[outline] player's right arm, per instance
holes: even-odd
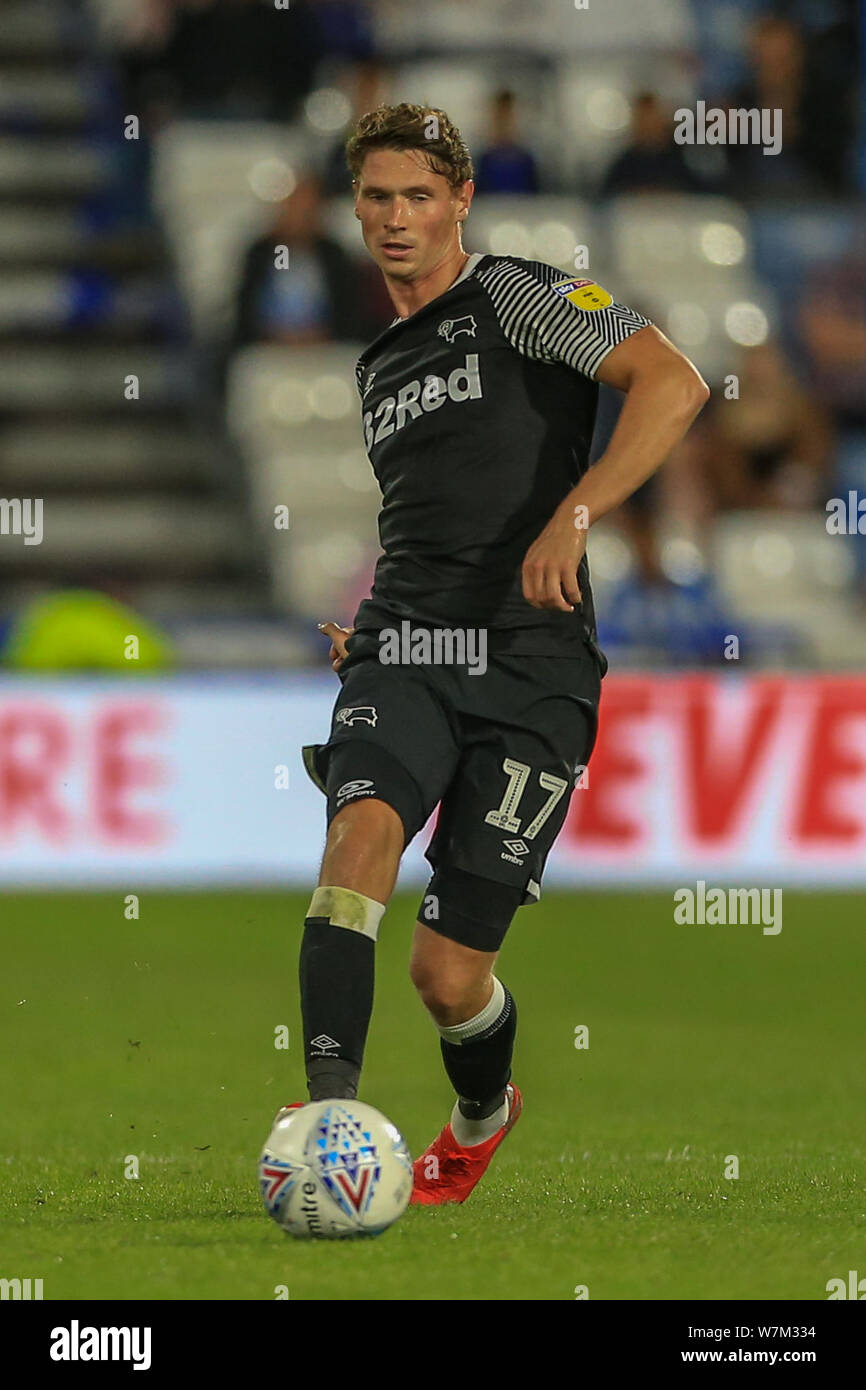
[[[709,388],[693,364],[652,324],[613,348],[598,368],[596,379],[625,393],[625,399],[616,427],[603,457],[586,473],[570,499],[573,505],[585,505],[590,525],[626,500],[663,462],[688,429],[710,395]]]
[[[586,472],[527,551],[523,565],[523,594],[531,606],[571,611],[581,600],[577,571],[586,547],[586,528],[623,502],[657,469],[688,428],[710,393],[695,368],[646,317],[615,300],[603,287],[588,279],[564,277],[561,271],[544,263],[505,258],[494,261],[477,274],[492,300],[505,336],[519,353],[537,361],[557,362],[625,393],[626,399],[616,428],[604,456]]]
[[[354,628],[346,629],[331,621],[318,625],[319,629],[332,639],[332,644],[328,655],[334,670],[338,671],[347,654],[345,643],[348,638],[354,632]]]
[[[585,549],[587,528],[625,501],[659,467],[685,433],[708,398],[710,390],[691,362],[653,325],[648,325],[613,348],[597,369],[597,379],[624,392],[626,397],[614,432],[604,454],[565,499],[527,553],[523,568],[523,594],[533,606],[570,611],[581,599],[576,570]]]

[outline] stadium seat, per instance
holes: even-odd
[[[374,6],[374,38],[377,51],[394,58],[416,51],[463,55],[468,51],[488,51],[506,47],[521,47],[534,29],[525,6],[512,0],[488,0],[484,6],[468,6],[458,0],[433,0],[418,8],[391,1]],[[436,101],[448,111],[447,103]]]
[[[639,6],[611,6],[592,3],[583,8],[557,0],[535,0],[531,6],[515,0],[487,0],[484,5],[468,5],[462,0],[431,0],[418,8],[394,2],[375,6],[375,38],[377,50],[394,55],[416,50],[463,54],[473,50],[541,54],[577,52],[639,54],[659,50],[682,51],[690,45],[694,27],[690,0],[643,0]]]
[[[542,168],[558,166],[559,133],[552,106],[549,61],[539,62],[537,57],[525,53],[509,59],[507,76],[503,77],[502,64],[490,56],[467,62],[465,57],[451,59],[439,57],[416,60],[396,67],[392,84],[393,91],[400,94],[396,99],[430,104],[442,108],[457,125],[473,156],[477,168],[489,134],[490,100],[505,84],[516,96],[520,137],[534,152]],[[477,9],[472,21],[477,23]]]
[[[75,26],[68,23],[68,10],[56,0],[43,0],[37,5],[28,4],[23,0],[12,0],[3,6],[2,31],[3,57],[32,62],[53,57],[73,40]]]
[[[760,622],[783,622],[809,641],[820,663],[845,667],[866,661],[866,634],[856,599],[850,588],[855,574],[855,555],[848,537],[828,534],[823,512],[795,513],[753,511],[728,513],[717,520],[713,537],[714,567],[720,590],[744,619]]]
[[[212,451],[207,440],[178,425],[138,418],[129,422],[91,418],[73,421],[64,414],[58,419],[29,419],[0,425],[0,456],[3,462],[4,486],[15,494],[16,487],[24,497],[32,491],[48,497],[55,489],[67,492],[97,492],[102,488],[124,488],[187,487],[208,477]]]
[[[74,126],[82,122],[91,110],[93,99],[84,74],[76,71],[59,72],[51,70],[4,68],[0,72],[0,120],[4,125],[45,123]]]
[[[509,196],[477,195],[473,201],[464,237],[467,249],[498,254],[510,254],[561,266],[566,273],[584,274],[589,272],[575,267],[575,253],[578,246],[587,246],[589,253],[589,267],[601,280],[607,263],[597,222],[589,205],[575,198],[563,196]]]
[[[55,199],[72,194],[85,195],[95,193],[107,184],[113,173],[111,153],[106,149],[84,140],[65,137],[7,135],[0,137],[0,184],[5,196],[34,195],[48,199]]]
[[[55,260],[71,253],[80,253],[88,243],[81,219],[68,209],[19,202],[13,205],[0,206],[0,264],[12,264],[23,261],[32,266],[37,260]]]
[[[609,234],[619,267],[633,280],[643,279],[650,283],[655,275],[677,273],[686,284],[696,277],[706,283],[728,283],[734,278],[750,271],[752,263],[749,222],[742,207],[728,199],[703,195],[642,195],[617,198],[611,205],[608,220]]]
[[[274,600],[285,608],[309,617],[339,605],[375,539],[379,491],[359,438],[359,410],[353,367],[363,346],[338,345],[296,349],[273,345],[252,346],[237,354],[230,367],[227,384],[227,420],[246,465],[253,510],[267,545]],[[289,508],[288,530],[274,525],[275,507]]]
[[[64,574],[68,583],[103,567],[119,573],[133,573],[147,565],[160,568],[164,576],[180,577],[229,569],[242,563],[244,538],[233,508],[221,501],[208,502],[198,498],[183,502],[173,495],[103,498],[95,504],[88,498],[52,497],[44,512],[42,543],[24,548],[24,542],[0,546],[0,568],[19,567],[23,551],[31,579],[41,573]]]
[[[180,278],[188,298],[194,327],[203,338],[221,334],[228,327],[245,249],[269,224],[275,203],[292,191],[297,173],[306,163],[311,149],[302,131],[261,123],[215,123],[182,120],[166,128],[154,143],[154,196],[173,247]]]
[[[38,412],[43,415],[63,411],[82,416],[93,410],[122,409],[124,405],[124,379],[134,374],[140,382],[140,395],[135,407],[140,414],[147,414],[165,406],[175,406],[189,401],[193,388],[189,364],[184,354],[141,347],[136,343],[119,357],[116,348],[88,347],[72,354],[60,347],[0,345],[0,410]]]
[[[673,107],[690,104],[695,96],[693,79],[677,56],[666,51],[648,53],[632,42],[625,52],[611,53],[589,60],[585,57],[570,59],[561,54],[550,89],[551,103],[549,117],[558,136],[557,146],[560,176],[566,186],[592,186],[598,183],[609,165],[625,146],[629,134],[632,98],[640,91],[655,90],[662,92]],[[612,17],[610,8],[602,10],[605,25]],[[632,8],[629,12],[629,20],[635,19],[640,12]],[[583,23],[584,15],[576,19],[576,26]]]
[[[647,195],[617,199],[609,208],[606,227],[621,279],[616,283],[619,296],[650,316],[692,359],[713,385],[733,371],[740,348],[762,343],[778,326],[778,309],[772,292],[758,280],[753,272],[748,219],[740,207],[726,199],[701,196]]]

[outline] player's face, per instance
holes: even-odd
[[[427,275],[459,248],[459,226],[469,207],[473,186],[470,180],[455,191],[445,177],[430,170],[422,151],[372,151],[364,161],[355,194],[356,214],[361,222],[364,242],[384,275],[406,283]]]

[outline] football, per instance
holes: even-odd
[[[332,1100],[307,1104],[278,1113],[259,1160],[259,1183],[266,1210],[285,1232],[301,1238],[341,1238],[378,1235],[394,1223],[408,1206],[413,1184],[413,1167],[408,1148],[398,1128],[372,1106],[358,1101]]]

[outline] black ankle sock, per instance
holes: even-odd
[[[333,925],[325,918],[306,918],[301,948],[299,970],[306,1070],[310,1099],[354,1098],[357,1092],[367,1034],[373,1005],[375,944],[371,938],[359,932]]]
[[[361,1070],[356,1064],[336,1058],[318,1058],[307,1061],[306,1065],[308,1090],[311,1101],[335,1099],[356,1099]]]
[[[441,1039],[440,1044],[445,1069],[458,1096],[460,1113],[467,1119],[480,1120],[492,1114],[503,1102],[506,1085],[511,1078],[511,1064],[516,1033],[517,1015],[515,1001],[506,987],[502,1012],[486,1031],[467,1042],[456,1044]]]

